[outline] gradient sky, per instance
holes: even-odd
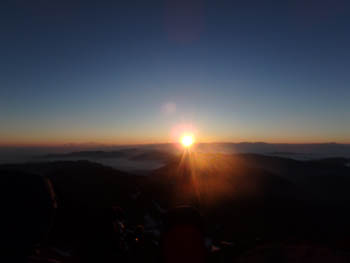
[[[25,144],[48,144],[98,142],[115,144],[165,142],[173,140],[179,131],[192,127],[199,141],[331,142],[350,143],[350,5],[347,0],[241,1],[194,1],[190,0],[172,1],[123,1],[5,0],[0,5],[0,145]]]

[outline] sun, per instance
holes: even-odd
[[[186,148],[191,147],[189,146],[193,145],[194,141],[194,139],[193,135],[185,135],[181,137],[181,144]]]

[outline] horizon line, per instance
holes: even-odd
[[[0,143],[0,148],[18,148],[25,147],[23,148],[30,147],[52,147],[52,148],[56,147],[60,148],[71,147],[84,147],[89,148],[98,147],[117,147],[140,146],[163,145],[178,144],[178,142],[156,142],[134,143],[107,143],[91,142],[75,143],[70,142],[66,143],[21,143],[17,144],[7,143]],[[349,145],[350,147],[350,142],[323,141],[319,142],[312,141],[308,142],[280,142],[258,141],[212,141],[210,142],[197,142],[194,144],[261,144],[284,145],[324,145],[328,144],[345,145]]]

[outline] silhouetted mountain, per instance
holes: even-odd
[[[65,160],[68,159],[90,159],[94,160],[107,159],[125,159],[139,161],[168,161],[172,159],[176,156],[175,154],[170,152],[153,149],[135,148],[125,148],[127,149],[122,149],[115,151],[83,151],[75,152],[60,154],[49,154],[42,156],[38,156],[38,158],[45,159]]]
[[[273,174],[265,170],[257,168],[247,162],[239,156],[233,156],[221,154],[211,154],[195,153],[191,158],[189,166],[191,170],[193,179],[200,196],[201,202],[216,202],[222,199],[233,199],[266,198],[274,196],[277,198],[287,198],[298,195],[295,187],[291,182],[284,178]],[[173,186],[177,187],[177,182],[182,175],[180,170],[182,165],[181,160],[175,160],[154,172],[151,179],[156,181],[162,184],[161,188],[169,189]],[[180,189],[175,189],[175,192],[180,191]]]
[[[158,156],[163,157],[162,153],[154,150],[147,150],[145,153],[145,150],[141,148],[125,148],[127,149],[122,149],[114,151],[82,151],[60,154],[48,154],[41,157],[42,158],[64,159],[69,158],[93,158],[97,159],[112,158],[136,158],[140,155],[144,155],[146,154],[150,155],[154,154]]]
[[[40,157],[43,158],[53,158],[57,159],[62,158],[60,159],[69,158],[122,158],[129,157],[130,153],[136,151],[133,149],[125,149],[127,150],[112,151],[108,152],[104,151],[81,151],[68,153],[60,154],[48,154]]]
[[[8,206],[18,206],[12,196],[23,198],[30,193],[34,193],[38,187],[30,177],[49,179],[56,194],[58,207],[55,213],[53,224],[47,243],[51,246],[63,247],[78,255],[107,255],[111,253],[110,244],[111,218],[110,211],[113,206],[122,207],[127,215],[127,225],[132,229],[136,229],[137,225],[142,225],[152,233],[159,233],[161,229],[161,220],[163,212],[178,204],[189,204],[198,208],[204,219],[208,236],[216,246],[223,248],[221,241],[229,241],[237,244],[236,253],[255,246],[257,237],[262,242],[287,242],[287,240],[304,240],[337,244],[348,240],[350,232],[348,208],[349,210],[350,167],[346,166],[349,160],[340,158],[310,161],[299,161],[286,158],[249,154],[228,155],[224,154],[193,153],[185,156],[165,155],[168,160],[166,165],[154,171],[148,176],[139,176],[119,171],[103,165],[87,161],[62,161],[5,165],[0,165],[0,177],[3,182],[11,175],[13,183],[6,184],[7,202]],[[162,158],[162,153],[157,151],[132,155],[137,159]],[[81,155],[106,156],[104,152],[88,152]],[[155,234],[155,240],[160,238]]]
[[[161,144],[138,145],[128,146],[118,146],[104,145],[91,143],[85,144],[69,144],[58,147],[0,147],[0,163],[9,163],[31,161],[36,161],[42,157],[48,159],[48,158],[56,160],[63,159],[80,159],[89,158],[100,159],[127,158],[135,153],[140,154],[154,151],[171,154],[178,154],[178,149],[174,148],[174,145],[169,143]],[[224,153],[228,154],[249,153],[261,154],[285,157],[300,160],[304,160],[328,158],[340,157],[345,158],[350,158],[350,144],[325,143],[321,144],[280,144],[243,142],[241,143],[199,143],[195,145],[195,151],[210,153]]]

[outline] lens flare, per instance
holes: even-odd
[[[181,144],[186,148],[191,147],[189,146],[193,145],[194,141],[194,139],[193,135],[185,135],[181,137]]]

